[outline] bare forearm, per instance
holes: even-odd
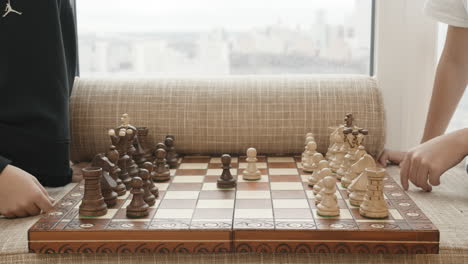
[[[468,43],[468,29],[449,27],[447,38],[443,53],[438,66],[428,113],[422,143],[440,135],[444,134],[450,121],[463,94],[468,81],[468,56],[466,50]]]

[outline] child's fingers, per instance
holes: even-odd
[[[53,209],[53,205],[51,201],[48,198],[48,196],[45,196],[41,193],[35,202],[35,203],[42,211],[42,212],[46,213],[52,210]]]
[[[379,162],[384,168],[387,167],[388,155],[388,154],[385,150],[380,157],[379,160]]]
[[[32,216],[39,215],[41,211],[39,207],[35,204],[32,204],[28,206],[25,209],[25,211],[29,214],[27,215]]]
[[[419,166],[416,175],[417,178],[416,181],[417,182],[419,187],[428,192],[429,192],[433,189],[432,188],[428,183],[428,167],[422,162]]]
[[[400,181],[403,188],[407,191],[409,187],[408,178],[409,168],[410,164],[410,160],[405,157],[401,164],[400,165],[401,168],[400,173]]]

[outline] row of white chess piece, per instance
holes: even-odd
[[[308,133],[306,136],[306,147],[302,157],[302,163],[303,171],[312,173],[308,180],[309,186],[313,187],[313,191],[317,208],[317,213],[322,216],[332,217],[339,216],[340,212],[336,195],[336,184],[337,180],[341,180],[341,184],[343,188],[347,188],[350,204],[353,206],[360,207],[360,214],[369,218],[384,218],[388,216],[388,208],[383,195],[383,180],[385,173],[385,169],[381,168],[377,168],[374,159],[370,155],[366,153],[364,146],[360,145],[363,138],[360,139],[359,144],[352,146],[346,140],[340,140],[340,131],[337,127],[338,132],[334,131],[332,135],[335,139],[329,149],[328,161],[321,153],[316,151],[317,145],[312,134]],[[341,139],[346,136],[341,132]]]

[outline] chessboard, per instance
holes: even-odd
[[[130,200],[130,193],[119,197],[116,205],[108,209],[107,214],[99,217],[80,217],[78,211],[84,189],[83,181],[57,202],[53,211],[43,216],[29,230],[29,251],[37,253],[205,253],[240,252],[285,253],[400,253],[406,254],[439,253],[439,231],[395,181],[388,175],[384,180],[384,195],[389,207],[389,217],[381,220],[369,219],[360,216],[358,208],[349,204],[347,191],[337,182],[337,193],[340,217],[318,217],[312,189],[306,182],[310,174],[301,170],[301,157],[271,157],[259,156],[257,166],[262,173],[261,180],[253,182],[244,180],[239,176],[236,189],[217,189],[216,181],[222,171],[220,157],[187,156],[180,158],[178,168],[171,170],[171,180],[166,183],[157,183],[160,192],[156,204],[150,208],[149,216],[136,219],[126,217],[126,208]],[[246,167],[245,157],[233,157],[231,172],[236,178]]]

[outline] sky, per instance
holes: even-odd
[[[329,17],[329,23],[342,25],[344,16],[349,16],[354,9],[355,1],[361,1],[370,4],[371,0],[292,0],[288,1],[282,0],[164,0],[77,0],[78,29],[81,33],[94,32],[153,32],[205,31],[223,27],[228,30],[239,31],[272,24],[279,21],[288,26],[303,25],[313,24],[315,12],[320,9],[325,9]]]

